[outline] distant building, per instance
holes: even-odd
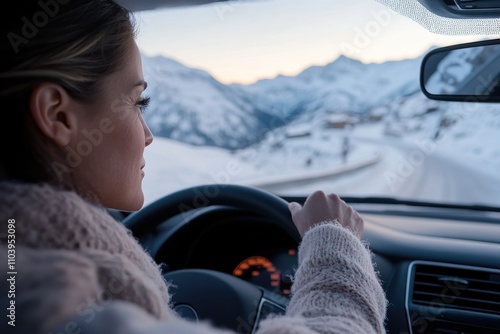
[[[368,114],[366,121],[370,123],[374,123],[379,122],[384,119],[385,116],[389,115],[390,111],[389,108],[385,107],[378,107],[376,108],[371,110]]]
[[[352,115],[344,114],[333,114],[335,115],[330,115],[325,118],[325,124],[327,128],[338,129],[345,129],[343,128],[351,127],[358,123],[358,122],[357,118],[353,117]]]

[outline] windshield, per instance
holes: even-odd
[[[146,93],[152,100],[144,118],[155,135],[154,143],[146,149],[146,174],[143,185],[147,204],[169,193],[191,186],[212,183],[233,183],[259,187],[282,196],[306,196],[315,190],[334,192],[342,196],[385,197],[407,200],[456,204],[500,206],[500,109],[498,105],[431,101],[422,94],[419,84],[420,65],[424,54],[436,47],[492,38],[496,36],[447,36],[430,33],[416,23],[371,0],[334,1],[330,0],[275,0],[271,1],[236,1],[193,7],[138,12],[138,44],[143,56],[143,70],[148,86]]]

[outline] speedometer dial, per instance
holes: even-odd
[[[281,271],[276,269],[272,262],[266,258],[261,256],[254,256],[246,259],[239,263],[237,267],[233,271],[233,275],[255,284],[271,290],[280,290],[281,280]]]

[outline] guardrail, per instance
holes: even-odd
[[[375,156],[361,161],[336,167],[312,171],[297,173],[289,175],[277,176],[271,176],[257,179],[235,182],[239,184],[260,188],[265,190],[269,190],[296,183],[300,184],[319,181],[342,175],[351,173],[375,164],[382,160],[382,155],[377,152]]]

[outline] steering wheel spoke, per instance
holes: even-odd
[[[227,328],[240,333],[253,333],[261,320],[272,314],[285,314],[288,298],[280,296],[237,278],[231,275],[211,270],[199,269],[184,269],[165,274],[165,279],[172,284],[172,301],[174,309],[183,317],[192,321],[206,320],[221,328]]]

